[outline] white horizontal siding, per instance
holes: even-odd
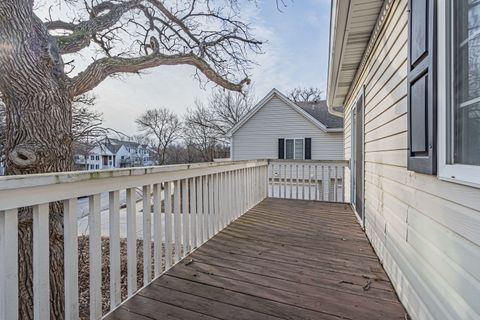
[[[407,42],[407,0],[401,0],[395,2],[382,32],[346,104],[344,150],[346,159],[351,159],[351,107],[361,88],[365,86],[365,203],[366,231],[398,294],[413,319],[480,319],[480,197],[480,189],[473,188],[440,180],[434,176],[419,174],[406,170],[407,152],[407,67],[406,63],[408,51]],[[346,180],[345,190],[348,199],[350,181]]]
[[[323,131],[280,99],[275,96],[270,100],[264,106],[235,132],[232,137],[232,160],[261,159],[278,159],[278,138],[304,138],[308,137],[312,139],[312,160],[339,160],[343,159],[343,133],[328,133]]]

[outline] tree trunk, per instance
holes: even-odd
[[[52,172],[69,171],[73,166],[71,130],[72,126],[71,113],[72,98],[68,94],[66,89],[67,79],[64,73],[63,63],[54,40],[48,33],[40,19],[33,14],[33,0],[1,0],[0,5],[0,88],[6,108],[6,174],[11,175]],[[63,212],[61,204],[54,203],[50,205],[50,285],[51,319],[64,319],[63,236]],[[19,277],[20,319],[33,319],[32,250],[32,208],[21,208],[19,216]]]

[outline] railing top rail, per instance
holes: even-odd
[[[304,160],[284,159],[271,159],[270,158],[269,163],[287,163],[285,164],[292,163],[315,164],[337,164],[348,165],[349,161],[347,160]]]
[[[136,187],[163,182],[190,178],[241,169],[265,166],[269,165],[267,160],[254,160],[250,161],[232,161],[173,165],[123,169],[72,172],[15,176],[0,177],[0,211],[15,208],[63,200],[100,193]]]
[[[242,160],[240,161],[231,161],[211,162],[180,164],[156,166],[109,169],[105,169],[85,171],[74,171],[68,172],[48,173],[21,175],[4,176],[0,177],[0,190],[15,189],[26,187],[42,186],[65,183],[78,182],[90,180],[99,180],[119,177],[138,176],[142,176],[150,174],[169,173],[180,171],[198,169],[217,168],[237,164],[248,164],[256,166],[267,165],[267,160]]]

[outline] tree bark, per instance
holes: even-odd
[[[6,108],[6,173],[9,175],[69,171],[73,168],[72,153],[72,124],[71,113],[72,100],[67,91],[68,80],[64,72],[63,63],[56,44],[39,18],[33,14],[33,0],[2,0],[0,4],[0,88]],[[61,204],[53,202],[50,206],[50,301],[51,319],[64,319],[63,212]],[[32,216],[32,208],[21,208],[19,214],[19,319],[33,319]]]

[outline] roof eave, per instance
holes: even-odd
[[[339,106],[334,105],[334,101],[339,72],[343,55],[346,28],[347,26],[349,10],[351,1],[349,0],[332,0],[331,9],[330,37],[329,50],[328,76],[327,87],[327,105],[330,113],[343,117],[343,114],[332,109]]]

